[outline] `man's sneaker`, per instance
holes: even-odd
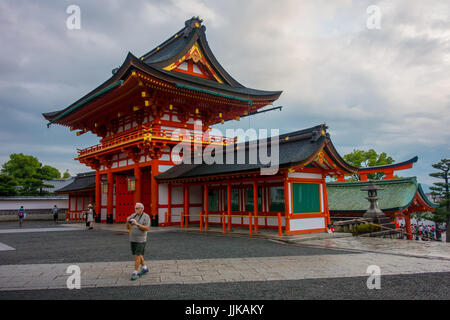
[[[140,276],[140,277],[149,272],[148,268],[146,269],[141,269],[141,270],[138,275]]]
[[[137,280],[139,276],[138,275],[137,273],[133,273],[130,280],[135,281],[133,280]]]

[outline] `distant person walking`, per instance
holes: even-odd
[[[26,214],[24,209],[22,205],[18,211],[19,225],[20,228],[22,228],[22,224]]]
[[[58,210],[57,205],[54,205],[53,209],[52,207],[52,212],[54,223],[57,224],[58,218],[58,214],[59,208]]]
[[[84,211],[84,216],[86,224],[86,230],[90,230],[93,229],[93,226],[95,215],[93,208],[91,204],[89,204],[87,210]]]
[[[144,205],[141,203],[136,203],[135,208],[135,213],[131,215],[127,218],[127,223],[126,225],[129,230],[129,238],[131,249],[132,254],[135,258],[135,267],[132,275],[130,280],[134,280],[148,272],[148,268],[145,263],[143,255],[144,255],[147,238],[147,233],[150,229],[150,218],[148,214],[144,213]],[[139,270],[139,266],[143,266],[140,272]]]
[[[88,205],[87,216],[87,220],[89,224],[89,229],[93,229],[95,217],[95,212],[92,204],[90,204]]]

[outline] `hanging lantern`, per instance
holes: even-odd
[[[108,180],[104,178],[102,178],[101,183],[101,191],[104,195],[105,194],[108,192]]]
[[[128,176],[127,179],[127,187],[128,191],[135,191],[136,184],[136,180],[135,176]]]

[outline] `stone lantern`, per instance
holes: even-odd
[[[385,214],[379,209],[378,205],[378,201],[379,197],[377,196],[377,192],[378,190],[382,190],[384,189],[380,187],[375,185],[371,180],[369,184],[369,185],[365,187],[362,188],[361,191],[368,191],[368,197],[365,198],[369,201],[370,205],[369,209],[363,214],[363,218],[365,218],[378,221],[380,218],[386,218]]]

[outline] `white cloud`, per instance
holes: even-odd
[[[38,132],[50,143],[43,119],[38,120],[39,114],[26,115],[27,110],[49,111],[67,106],[108,78],[112,69],[122,62],[127,50],[139,55],[150,50],[184,26],[184,21],[195,15],[204,19],[209,43],[215,55],[229,73],[244,85],[255,88],[285,91],[275,105],[285,105],[284,110],[243,120],[229,126],[252,126],[260,128],[280,128],[282,132],[297,130],[325,122],[329,125],[333,141],[340,152],[344,154],[356,148],[370,148],[391,153],[398,162],[416,154],[424,158],[423,170],[449,154],[450,100],[450,4],[444,1],[376,1],[382,12],[381,30],[368,30],[366,26],[366,9],[373,1],[237,1],[113,1],[80,3],[82,14],[82,29],[78,32],[65,30],[65,5],[43,4],[27,4],[8,2],[0,4],[1,43],[9,43],[0,56],[0,108],[7,118]],[[72,162],[69,150],[88,140],[82,138],[63,144],[60,140],[52,150],[42,146],[41,154],[55,153],[67,156],[68,163]],[[15,150],[27,147],[20,142]]]

